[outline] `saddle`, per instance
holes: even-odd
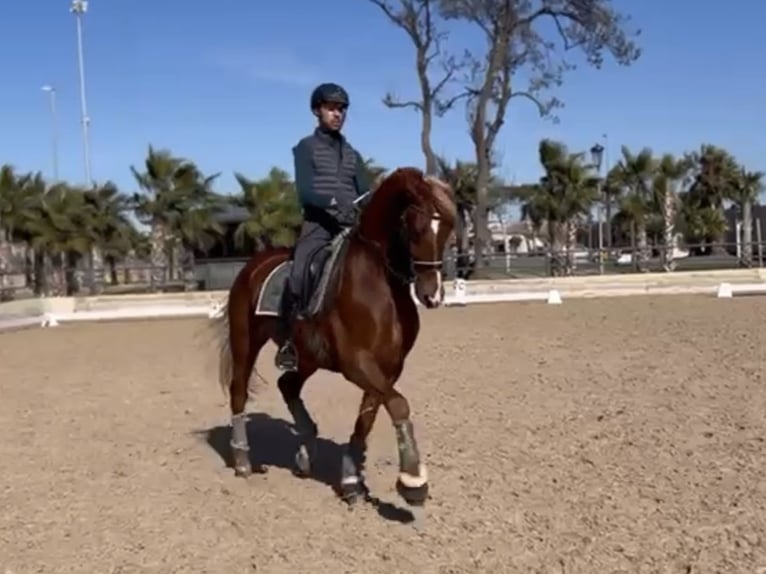
[[[335,237],[330,244],[318,249],[310,255],[302,280],[303,290],[297,303],[300,316],[306,320],[315,317],[328,308],[335,294],[337,284],[346,254],[350,229],[345,229]],[[280,312],[280,303],[293,262],[285,261],[273,270],[263,283],[255,308],[255,315],[279,316]]]

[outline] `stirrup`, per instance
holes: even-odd
[[[297,350],[294,344],[288,340],[277,351],[275,358],[275,364],[276,368],[282,371],[296,371],[298,366]]]

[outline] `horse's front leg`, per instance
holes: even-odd
[[[313,372],[306,372],[301,370],[297,372],[287,371],[278,378],[278,386],[284,401],[292,417],[301,443],[295,455],[296,474],[300,476],[308,476],[311,471],[311,460],[316,450],[316,439],[318,435],[318,428],[307,409],[300,395],[304,384],[307,379]]]
[[[365,463],[368,437],[372,429],[381,404],[377,394],[365,392],[361,401],[354,429],[342,458],[340,493],[343,500],[351,504],[355,502],[365,492],[363,472]]]
[[[385,405],[390,416],[396,433],[400,465],[400,471],[396,485],[397,490],[407,503],[414,506],[422,506],[428,498],[428,482],[426,466],[421,459],[414,433],[408,400],[392,387],[386,392]]]

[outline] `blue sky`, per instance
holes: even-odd
[[[375,6],[363,0],[285,1],[280,3],[227,0],[200,2],[173,0],[92,0],[85,21],[85,58],[91,130],[93,177],[100,182],[110,178],[129,192],[135,188],[128,165],[140,166],[149,142],[196,161],[206,172],[222,171],[218,191],[234,190],[233,170],[258,178],[274,164],[291,170],[291,146],[314,128],[307,102],[311,87],[321,81],[338,81],[350,90],[352,106],[346,130],[351,142],[364,154],[389,167],[423,164],[419,144],[419,119],[413,111],[385,109],[379,99],[390,89],[404,96],[416,94],[412,49],[403,33],[389,24]],[[707,141],[728,148],[751,169],[766,170],[766,78],[760,71],[766,58],[766,44],[761,39],[766,3],[742,2],[739,11],[712,0],[673,2],[626,0],[619,3],[642,29],[642,60],[627,69],[609,63],[600,72],[584,67],[569,75],[556,94],[566,102],[559,125],[540,119],[532,106],[520,100],[511,107],[497,145],[503,177],[520,181],[538,178],[536,143],[543,137],[562,139],[573,149],[585,149],[607,133],[610,160],[616,159],[621,144],[677,154]],[[21,170],[40,169],[51,175],[51,120],[42,84],[53,84],[58,91],[60,176],[77,183],[83,179],[75,31],[68,0],[23,0],[4,6],[0,62],[6,79],[0,93],[0,163],[11,163]],[[433,136],[434,149],[450,158],[473,158],[462,107],[437,123]],[[476,40],[463,32],[453,34],[449,45],[457,49]]]

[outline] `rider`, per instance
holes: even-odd
[[[328,245],[336,235],[344,229],[353,225],[356,219],[356,209],[355,200],[369,191],[370,183],[362,158],[341,133],[349,105],[348,93],[340,86],[333,83],[322,83],[312,92],[310,102],[311,109],[318,121],[318,126],[312,134],[300,140],[293,150],[296,188],[304,219],[300,235],[293,250],[293,263],[290,275],[286,282],[279,320],[279,339],[285,341],[276,355],[276,366],[282,370],[297,370],[297,354],[292,339],[292,325],[299,315],[299,303],[304,295],[304,276],[310,257],[320,249]]]

